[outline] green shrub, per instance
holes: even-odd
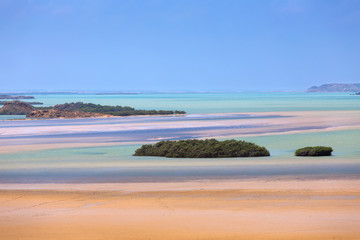
[[[331,156],[331,154],[333,150],[331,147],[317,146],[313,147],[306,147],[296,150],[295,155],[296,156]]]
[[[265,147],[261,147],[253,143],[243,141],[231,140],[219,141],[215,139],[198,140],[194,139],[193,140],[165,141],[161,141],[153,145],[148,144],[141,147],[135,151],[134,156],[157,156],[177,158],[217,158],[240,157],[253,157],[270,156],[269,151]]]

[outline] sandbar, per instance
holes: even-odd
[[[167,139],[172,140],[190,138],[227,138],[287,134],[311,132],[332,131],[360,129],[360,111],[303,111],[301,112],[278,112],[244,113],[201,114],[201,118],[181,116],[165,117],[140,117],[97,119],[54,120],[28,121],[24,123],[20,121],[0,122],[0,153],[12,153],[21,151],[65,148],[70,146],[75,147],[109,146],[125,144],[137,144],[150,143]]]

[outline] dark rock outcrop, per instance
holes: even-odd
[[[31,118],[64,118],[68,119],[73,118],[98,118],[102,117],[104,118],[109,117],[113,117],[112,116],[108,114],[94,113],[79,111],[69,111],[53,109],[48,109],[50,110],[36,110],[31,112],[26,115],[26,117]]]
[[[15,101],[7,102],[4,105],[0,110],[0,115],[25,115],[35,110],[35,109],[31,104],[24,102],[16,100]]]
[[[306,92],[359,92],[360,90],[360,83],[345,84],[341,83],[336,83],[334,84],[324,84],[320,86],[313,86],[306,90]]]

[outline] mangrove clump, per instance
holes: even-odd
[[[320,146],[317,146],[313,147],[307,147],[301,148],[297,150],[296,149],[295,156],[331,156],[332,154],[333,149],[330,147]]]
[[[253,143],[243,141],[231,140],[219,141],[215,139],[208,139],[202,140],[191,139],[187,140],[171,141],[169,140],[165,141],[161,141],[153,145],[149,144],[144,145],[135,151],[134,156],[157,156],[175,158],[218,158],[241,157],[257,157],[270,156],[269,151],[264,147],[259,146]]]

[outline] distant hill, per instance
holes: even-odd
[[[359,92],[360,90],[360,83],[352,83],[348,84],[336,83],[334,84],[324,84],[320,86],[314,86],[307,89],[306,92]]]

